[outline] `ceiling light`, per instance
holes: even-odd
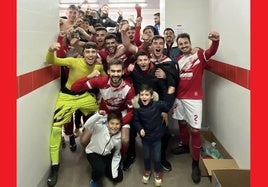
[[[133,8],[138,4],[134,3],[110,3],[107,5],[111,8],[124,8],[129,7]],[[138,3],[140,7],[146,7],[147,5],[147,3]]]
[[[84,4],[93,3],[97,3],[97,0],[59,0],[59,3],[62,4]]]
[[[145,0],[109,0],[109,3],[144,3],[147,1]]]
[[[59,4],[59,7],[63,9],[65,9],[69,8],[70,4]],[[100,6],[97,4],[90,4],[90,7],[94,8],[98,8]]]

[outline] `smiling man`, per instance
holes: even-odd
[[[122,77],[124,73],[123,70],[124,67],[122,62],[116,59],[108,63],[108,70],[107,72],[109,76],[98,77],[93,79],[89,80],[87,76],[84,77],[78,80],[72,85],[71,89],[76,92],[85,91],[85,90],[98,88],[100,92],[101,97],[100,106],[100,110],[105,110],[107,114],[117,111],[121,112],[123,117],[122,122],[122,131],[121,129],[122,137],[122,145],[121,154],[125,154],[128,148],[129,140],[130,123],[132,119],[133,115],[133,108],[131,100],[134,98],[135,94],[133,86],[127,81],[125,81]],[[88,134],[87,137],[91,137]],[[89,132],[86,133],[89,134]]]
[[[49,47],[46,58],[46,63],[61,66],[69,66],[69,74],[68,79],[65,85],[61,89],[58,96],[54,114],[52,128],[50,138],[50,146],[51,168],[47,183],[49,187],[50,186],[54,186],[57,182],[57,175],[59,167],[59,150],[61,141],[62,127],[66,123],[70,122],[72,116],[75,111],[79,109],[84,115],[88,115],[94,113],[99,107],[96,100],[87,90],[80,92],[75,92],[70,90],[72,84],[76,80],[87,75],[91,78],[101,75],[106,75],[102,65],[96,63],[97,53],[97,48],[96,44],[92,42],[89,42],[84,45],[83,54],[84,58],[57,58],[54,53],[56,51],[60,48],[60,43],[54,43]]]
[[[155,35],[152,39],[151,46],[150,45],[151,55],[151,59],[150,57],[151,62],[153,62],[156,67],[155,76],[159,79],[163,81],[164,81],[166,89],[163,93],[167,94],[168,95],[173,95],[175,99],[175,97],[178,75],[175,64],[170,58],[165,55],[164,54],[164,47],[165,41],[164,37],[163,37],[159,35]],[[169,129],[168,126],[165,126],[165,133],[163,137],[162,136],[161,159],[161,166],[162,164],[164,170],[168,171],[172,171],[172,167],[171,163],[167,160],[166,154],[168,146],[169,141],[171,137],[171,134]],[[165,100],[165,97],[166,98],[164,94],[160,95],[160,100]]]
[[[192,152],[192,179],[194,183],[199,183],[201,179],[201,174],[199,166],[199,160],[201,149],[201,136],[200,132],[202,119],[202,100],[203,96],[202,85],[202,79],[203,73],[208,61],[212,56],[216,54],[219,44],[220,36],[218,32],[212,32],[208,34],[208,39],[212,41],[210,46],[208,49],[204,50],[196,48],[192,48],[190,37],[189,33],[182,33],[178,35],[176,39],[178,47],[183,54],[178,57],[179,75],[179,83],[177,87],[177,93],[173,108],[173,119],[178,120],[179,130],[180,137],[181,141],[177,147],[172,150],[173,154],[184,154],[190,152],[190,145]]]

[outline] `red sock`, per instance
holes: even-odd
[[[189,145],[189,135],[187,123],[184,121],[179,121],[179,130],[180,138],[182,142],[183,145]]]
[[[201,149],[201,135],[200,131],[191,131],[192,143],[192,156],[194,160],[199,160]]]

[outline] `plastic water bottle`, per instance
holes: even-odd
[[[210,143],[209,141],[205,140],[202,146],[202,156],[206,155],[213,158],[213,159],[217,159],[222,158],[222,156],[216,147],[216,142],[214,142]]]

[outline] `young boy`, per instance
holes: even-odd
[[[87,155],[87,158],[91,166],[92,170],[91,176],[90,187],[98,187],[98,181],[105,175],[114,182],[119,182],[123,180],[123,173],[119,165],[121,158],[120,150],[121,148],[121,132],[122,116],[120,112],[111,112],[107,117],[105,110],[100,110],[87,120],[84,127],[92,133],[90,143],[86,146],[85,151]]]
[[[87,76],[77,80],[71,87],[72,91],[82,91],[90,89],[99,89],[100,93],[100,105],[99,110],[105,110],[108,114],[115,111],[119,111],[123,114],[122,123],[122,131],[121,129],[122,137],[122,148],[121,152],[124,156],[126,153],[128,148],[130,127],[130,123],[132,119],[133,113],[133,107],[131,101],[135,97],[135,92],[133,86],[128,82],[124,80],[122,76],[124,75],[123,68],[124,70],[123,62],[115,59],[108,64],[108,76],[97,77],[89,80]],[[90,133],[88,131],[84,131],[85,137],[89,137],[84,139],[83,141],[84,145],[90,138]]]
[[[144,165],[145,169],[142,180],[143,183],[148,184],[151,173],[151,154],[153,155],[154,161],[155,186],[161,186],[162,182],[161,161],[161,138],[165,132],[165,128],[163,123],[161,114],[163,111],[166,112],[170,109],[171,102],[158,101],[158,95],[150,86],[146,85],[142,85],[140,89],[139,94],[132,100],[134,109],[133,124],[137,131],[140,135],[142,140],[144,161]],[[171,99],[173,97],[166,96]]]

